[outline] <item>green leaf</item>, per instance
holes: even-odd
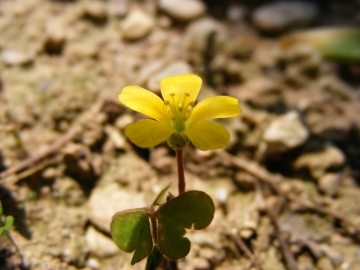
[[[138,262],[150,254],[153,246],[152,237],[151,235],[149,218],[146,213],[149,211],[149,208],[138,208],[119,212],[114,215],[111,224],[111,233],[114,241],[118,247],[124,251],[128,252],[132,252],[135,250],[131,263],[132,265]]]
[[[1,201],[0,202],[0,219],[1,221],[1,217],[3,213],[3,209]]]
[[[10,230],[14,222],[14,218],[11,216],[7,216],[5,220],[4,230],[7,232]]]
[[[169,182],[165,187],[158,195],[152,204],[154,206],[160,204],[160,202],[165,195],[168,190],[170,187],[172,183],[173,182]]]
[[[149,257],[148,257],[146,265],[145,270],[156,270],[159,265],[161,262],[163,258],[163,254],[160,251],[157,245],[155,244],[153,247],[152,251]]]
[[[4,233],[5,232],[4,227],[0,227],[0,235],[1,237]]]
[[[158,220],[158,244],[159,248],[164,255],[171,259],[176,260],[184,257],[189,253],[191,244],[189,240],[185,237],[183,237],[186,233],[185,228],[189,229],[193,228],[197,230],[207,227],[211,222],[214,216],[215,208],[212,199],[205,193],[201,191],[188,191],[160,206],[156,213]]]
[[[323,47],[321,51],[324,57],[330,60],[346,63],[360,63],[360,31],[352,33],[347,33],[347,35],[343,35],[335,39],[335,38],[329,42]]]

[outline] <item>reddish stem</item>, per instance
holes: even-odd
[[[183,150],[176,150],[177,163],[178,167],[178,185],[179,195],[185,192],[185,186],[184,169],[183,154]]]

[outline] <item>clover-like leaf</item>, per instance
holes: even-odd
[[[132,252],[135,250],[131,263],[132,265],[138,262],[149,255],[153,247],[153,243],[150,229],[150,225],[149,218],[147,215],[149,208],[137,208],[139,209],[134,209],[118,212],[114,215],[111,224],[111,233],[114,241],[118,247],[124,251],[128,252]]]
[[[151,253],[155,257],[150,260],[148,266],[158,264],[161,259],[159,255],[159,251],[167,257],[174,260],[185,257],[189,253],[191,245],[190,241],[185,237],[186,229],[194,229],[198,230],[207,227],[211,222],[213,218],[215,209],[212,199],[205,193],[201,191],[188,191],[170,200],[162,205],[154,212],[153,205],[149,208],[141,208],[122,211],[115,214],[112,220],[111,227],[111,231],[114,241],[121,250],[128,252],[132,252],[135,250],[131,263],[134,264],[146,257]],[[153,243],[151,231],[156,232],[157,236],[156,243]],[[157,220],[155,222],[150,222],[150,217]]]
[[[213,202],[209,195],[201,191],[188,191],[170,200],[158,208],[156,214],[158,221],[158,246],[161,252],[167,257],[173,260],[183,258],[189,253],[191,244],[189,240],[185,237],[186,231],[185,229],[189,229],[193,228],[197,230],[207,227],[211,222],[213,218],[215,209]]]

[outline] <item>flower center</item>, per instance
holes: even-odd
[[[165,100],[163,104],[167,107],[167,111],[170,117],[171,121],[172,128],[176,130],[179,133],[185,130],[185,124],[191,112],[192,107],[194,106],[194,102],[189,100],[190,93],[185,93],[182,98],[180,95],[179,101],[175,99],[175,94],[171,92],[170,97],[171,95],[171,101]]]

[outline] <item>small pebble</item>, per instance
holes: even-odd
[[[280,117],[271,122],[265,131],[263,137],[264,141],[268,144],[268,151],[274,153],[274,152],[278,153],[294,148],[303,144],[307,139],[309,135],[309,132],[302,122],[298,113],[294,111],[291,111]]]
[[[176,20],[185,21],[190,21],[199,17],[205,14],[206,10],[206,7],[203,2],[196,0],[160,0],[159,3],[159,9],[170,16],[171,17]]]
[[[326,173],[318,179],[318,181],[319,189],[323,192],[327,194],[331,195],[335,193],[338,186],[340,182],[341,177],[339,174],[335,173]]]
[[[84,11],[86,18],[88,18],[94,22],[97,23],[104,23],[106,20],[107,15],[107,11],[104,4],[100,1],[88,1],[85,6]]]
[[[252,16],[252,20],[255,25],[259,30],[272,33],[278,33],[286,30],[291,29],[302,27],[309,25],[317,16],[318,10],[315,4],[310,2],[300,1],[293,1],[289,2],[282,1],[263,5],[256,9]]]
[[[1,53],[1,60],[2,60],[4,64],[12,66],[19,66],[28,64],[32,62],[33,61],[33,57],[29,54],[22,52],[18,51],[6,50]]]
[[[89,248],[92,254],[96,256],[101,258],[110,256],[115,254],[119,252],[119,249],[113,241],[95,229],[95,228],[91,226],[87,229],[85,237]]]
[[[122,30],[123,38],[129,40],[138,40],[148,35],[152,30],[154,28],[155,22],[153,17],[143,11],[139,9],[133,9],[127,16],[122,23]]]

